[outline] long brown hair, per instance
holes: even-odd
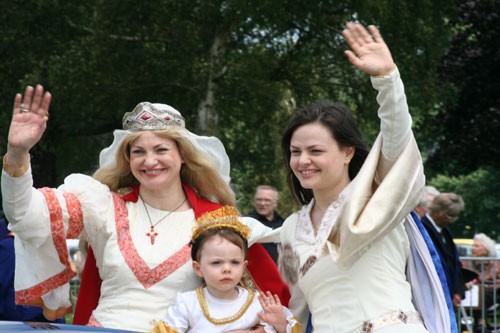
[[[369,151],[368,147],[365,143],[348,107],[339,103],[335,103],[325,100],[318,100],[299,111],[292,117],[283,135],[281,143],[282,155],[284,160],[286,171],[288,184],[297,202],[303,205],[308,203],[313,198],[313,194],[312,190],[303,188],[290,166],[291,153],[290,146],[292,136],[297,129],[304,125],[312,123],[318,123],[324,125],[330,132],[332,136],[341,148],[350,147],[355,147],[354,155],[349,164],[349,176],[351,180],[356,176],[365,160]]]

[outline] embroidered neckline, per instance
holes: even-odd
[[[310,215],[315,202],[314,198],[306,205],[303,206],[298,215],[297,228],[297,238],[310,244],[320,244],[320,246],[325,243],[326,239],[337,222],[339,215],[341,206],[343,205],[348,192],[349,184],[333,203],[332,202],[328,207],[320,223],[316,232],[314,230]]]
[[[314,198],[308,204],[303,206],[299,212],[296,227],[296,239],[308,243],[314,247],[314,251],[301,266],[300,272],[303,277],[312,266],[313,266],[316,261],[327,253],[326,243],[333,230],[337,226],[341,211],[351,190],[353,182],[351,182],[345,187],[339,195],[338,198],[329,205],[323,217],[316,233],[315,234],[311,219],[310,214],[315,201]]]
[[[177,270],[191,259],[189,242],[168,258],[154,268],[150,269],[145,261],[140,255],[133,242],[129,227],[128,212],[125,201],[117,194],[113,193],[113,197],[115,209],[115,225],[117,236],[117,240],[120,251],[125,261],[140,283],[146,288],[150,287],[161,281]]]
[[[209,312],[208,304],[203,291],[204,287],[200,287],[196,289],[196,295],[204,316],[209,322],[215,325],[222,325],[234,322],[241,318],[248,308],[252,303],[255,295],[252,290],[247,289],[248,293],[247,299],[237,312],[232,315],[228,317],[222,318],[212,318]]]

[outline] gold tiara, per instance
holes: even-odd
[[[165,129],[169,126],[178,126],[185,127],[185,120],[179,111],[166,104],[154,104],[147,102],[142,102],[135,107],[133,111],[124,114],[122,122],[124,130],[136,131],[153,130],[158,130]]]
[[[225,227],[233,229],[241,235],[244,239],[248,239],[251,233],[251,229],[247,226],[239,221],[238,217],[240,216],[238,210],[231,206],[224,206],[218,209],[204,214],[198,218],[193,228],[192,237],[192,242],[196,241],[200,234],[207,230],[217,228],[221,228]]]

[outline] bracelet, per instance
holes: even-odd
[[[7,154],[5,154],[3,158],[3,168],[9,176],[14,177],[19,177],[25,174],[26,172],[29,168],[29,162],[21,166],[22,167],[15,168],[9,165],[7,159]]]

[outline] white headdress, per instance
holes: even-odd
[[[185,128],[185,122],[180,112],[166,104],[143,102],[137,105],[133,111],[125,113],[123,117],[123,129],[113,131],[114,139],[111,145],[101,151],[99,161],[100,167],[107,166],[111,166],[115,164],[117,151],[123,141],[123,139],[134,132],[165,129],[171,126],[178,126],[182,129],[178,132],[191,142],[197,150],[206,155],[208,159],[212,161],[214,167],[228,185],[230,181],[230,162],[222,142],[216,137],[199,136],[191,132]]]

